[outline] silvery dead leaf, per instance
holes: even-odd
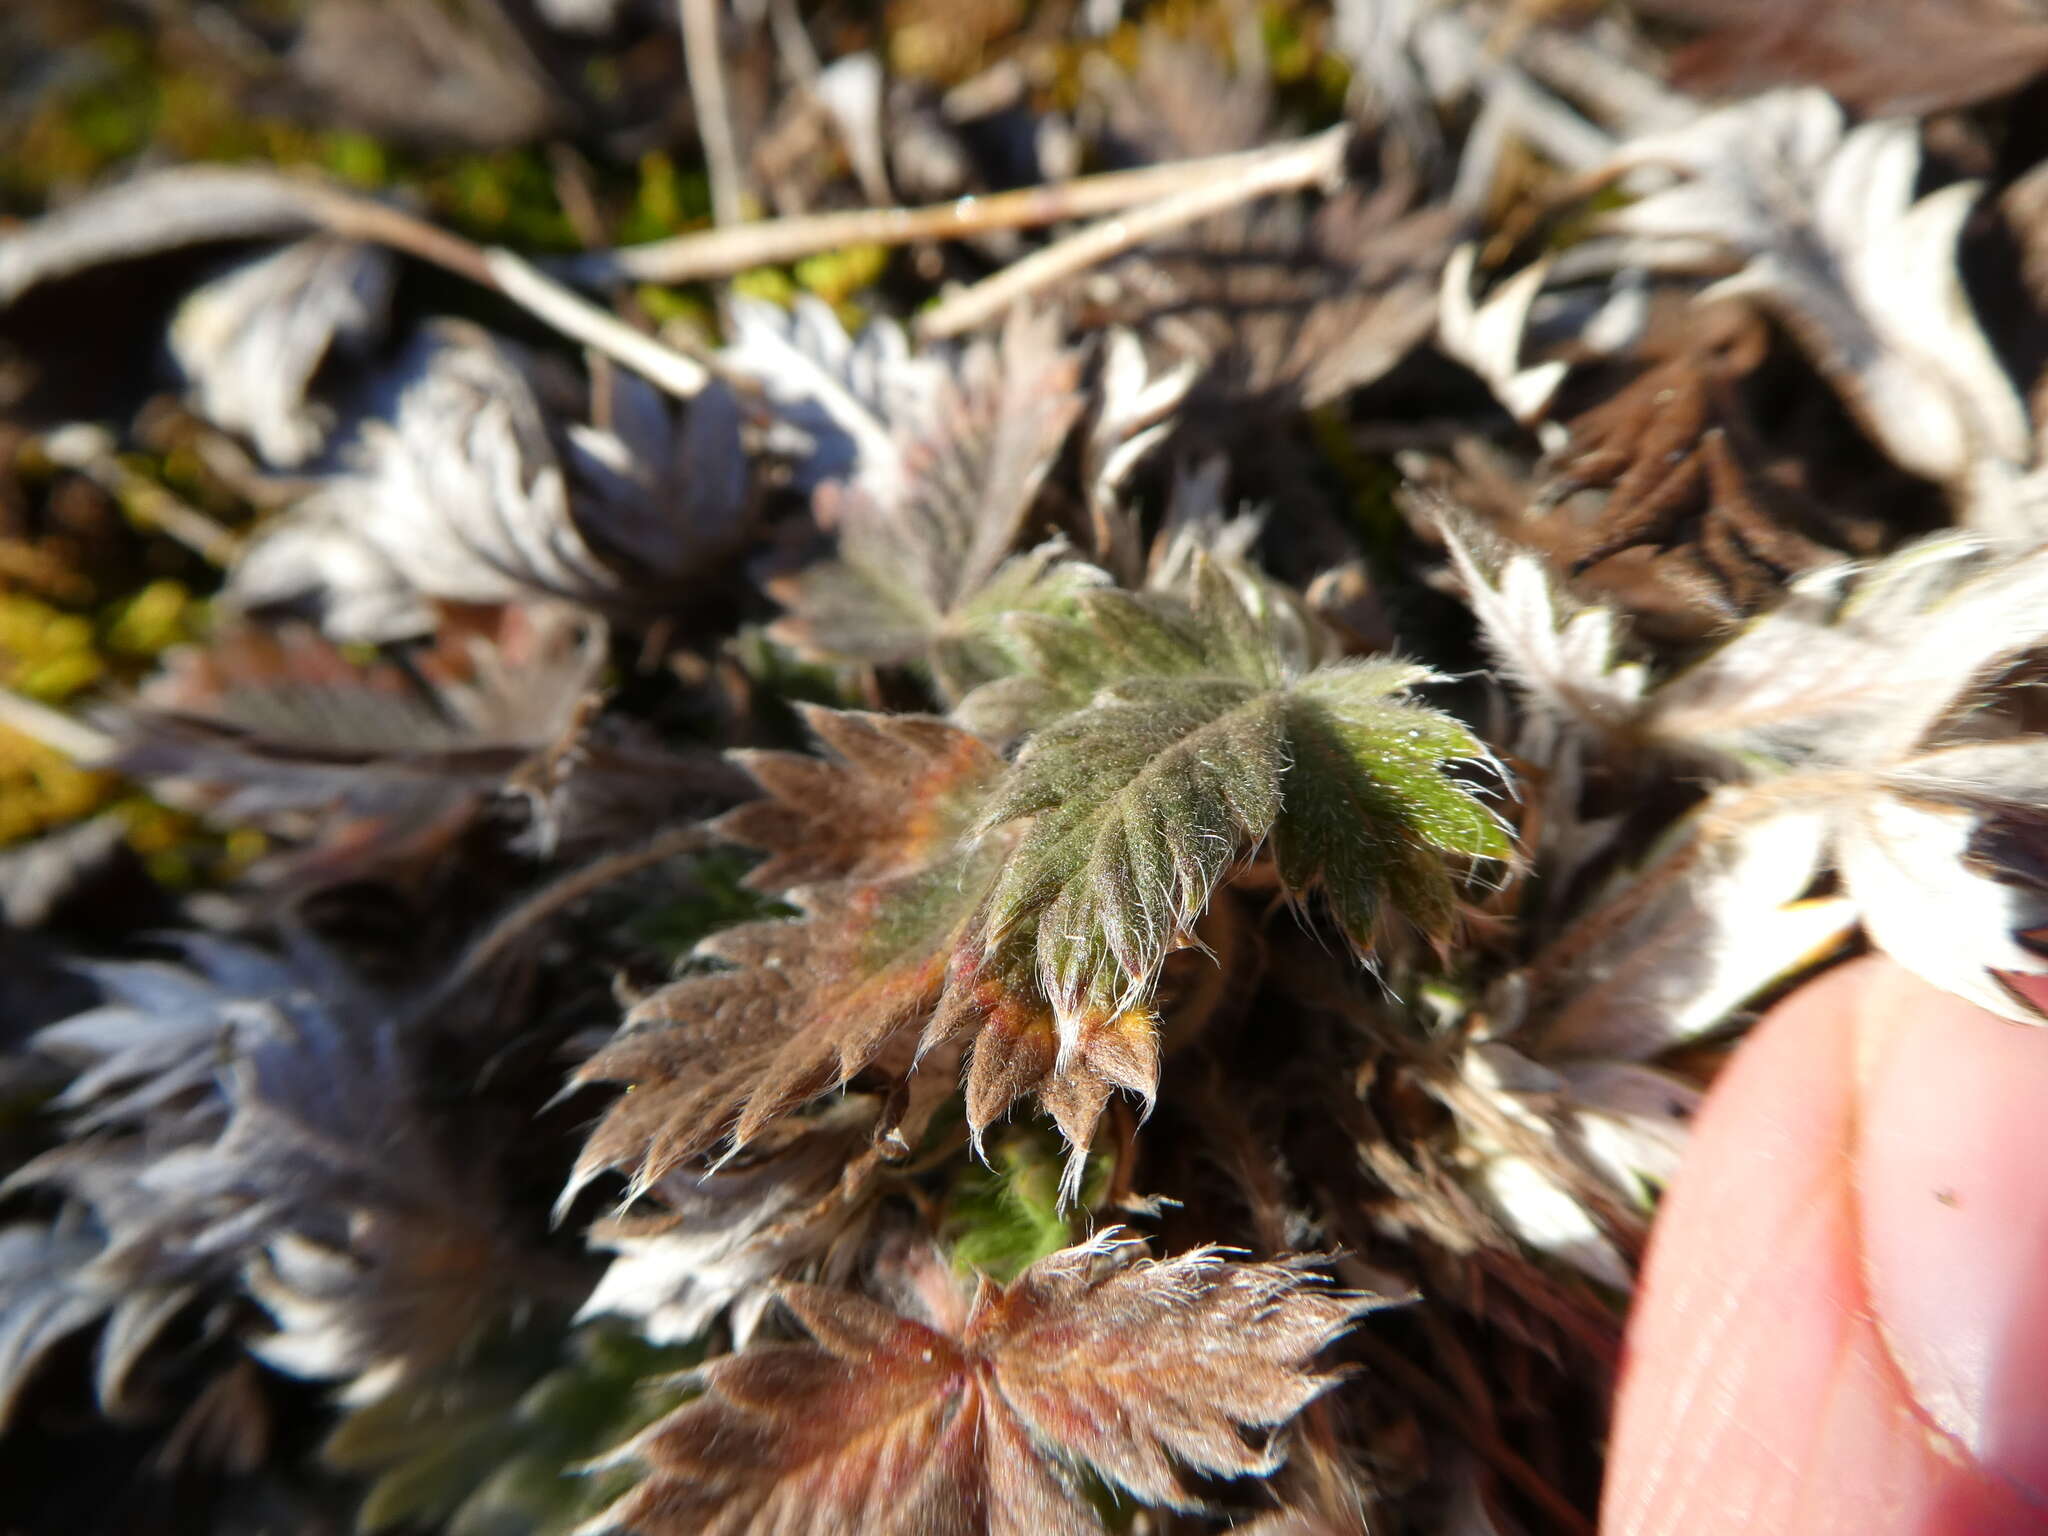
[[[1174,416],[1199,375],[1199,366],[1193,358],[1155,373],[1146,359],[1142,344],[1127,330],[1112,330],[1102,350],[1097,409],[1087,431],[1084,452],[1084,475],[1098,563],[1128,580],[1136,571],[1140,533],[1134,513],[1120,501],[1124,486],[1139,465],[1172,433]]]
[[[1877,767],[1910,750],[1962,702],[1995,665],[2048,641],[2048,552],[2037,550],[2008,559],[1968,536],[1947,536],[1916,542],[1866,569],[1846,564],[1819,569],[1792,583],[1782,604],[1655,691],[1644,726],[1667,749],[1687,755],[1709,755],[1731,768],[1758,759]]]
[[[35,840],[0,850],[0,919],[11,927],[24,929],[38,927],[115,865],[122,855],[126,828],[118,816],[99,816]]]
[[[397,264],[390,251],[322,236],[303,240],[243,265],[193,292],[182,304],[170,329],[171,354],[191,385],[197,410],[219,424],[247,436],[267,462],[286,469],[302,464],[322,448],[332,418],[307,397],[314,375],[333,351],[362,352],[381,332]]]
[[[902,326],[879,318],[851,337],[825,303],[806,295],[787,310],[762,301],[735,295],[731,307],[732,339],[720,358],[728,371],[755,382],[776,407],[777,426],[788,442],[776,444],[795,460],[796,484],[807,491],[828,480],[850,480],[880,502],[893,503],[906,489],[896,435],[924,421],[946,375],[935,356],[914,355]]]
[[[1737,94],[1781,84],[1817,84],[1863,115],[1923,115],[1960,107],[2017,90],[2048,66],[2048,13],[2032,0],[1805,0],[1787,6],[1768,0],[1637,0],[1637,9],[1658,18],[1709,30],[1677,52],[1671,63],[1674,83],[1699,95]]]
[[[1575,922],[1551,953],[1540,953],[1526,971],[1515,973],[1512,1038],[1547,1062],[1570,1060],[1647,1061],[1728,1021],[1745,1002],[1815,961],[1848,938],[1858,914],[1854,903],[1839,896],[1809,896],[1825,854],[1826,820],[1813,812],[1780,816],[1749,838],[1729,839],[1714,836],[1715,803],[1710,800],[1654,858],[1617,880]]]
[[[1651,739],[1748,786],[1725,789],[1709,807],[1719,837],[1782,840],[1787,815],[1821,815],[1832,862],[1871,939],[1928,981],[2015,1021],[2034,1022],[2040,1014],[1993,973],[2036,973],[2048,967],[2021,939],[2048,921],[2030,857],[1988,858],[1980,843],[2003,826],[2029,826],[2041,801],[2039,736],[1980,742],[1956,739],[1973,691],[1998,664],[2037,648],[2048,636],[2048,549],[2010,558],[1963,537],[1912,545],[1862,574],[1836,567],[1800,581],[1786,604],[1653,694],[1643,723]]]
[[[1602,606],[1580,606],[1559,591],[1536,556],[1522,551],[1508,554],[1491,576],[1482,569],[1464,535],[1448,522],[1442,527],[1454,566],[1490,654],[1526,702],[1528,715],[1515,750],[1533,762],[1556,765],[1571,733],[1582,730],[1596,737],[1628,729],[1640,712],[1649,680],[1643,664],[1623,658],[1625,631],[1618,615]]]
[[[1471,289],[1478,248],[1468,244],[1456,248],[1443,268],[1436,341],[1443,352],[1476,372],[1515,419],[1529,426],[1541,421],[1569,368],[1561,359],[1525,366],[1519,361],[1531,308],[1548,274],[1545,263],[1533,264],[1502,284],[1481,303],[1474,300]]]
[[[0,1227],[0,1430],[10,1426],[33,1378],[50,1356],[79,1332],[100,1324],[95,1370],[96,1398],[109,1414],[133,1410],[137,1372],[148,1347],[192,1298],[183,1290],[134,1289],[94,1272],[92,1265],[102,1252],[102,1241],[86,1211],[73,1205],[49,1224],[21,1223]]]
[[[1440,270],[1460,226],[1460,218],[1442,207],[1415,207],[1409,185],[1391,178],[1370,192],[1349,187],[1312,211],[1285,201],[1200,222],[1183,235],[1154,242],[1076,285],[1075,312],[1090,327],[1113,323],[1134,330],[1169,368],[1196,362],[1204,372],[1190,413],[1232,428],[1242,423],[1246,406],[1277,410],[1315,407],[1382,377],[1428,337],[1436,319]]]
[[[355,128],[417,144],[490,149],[513,145],[540,135],[560,123],[566,104],[531,47],[501,13],[460,8],[452,11],[427,0],[326,0],[310,9],[293,42],[287,62],[301,87],[317,94],[329,113]]]
[[[349,471],[334,478],[257,542],[231,576],[230,595],[249,608],[316,601],[328,632],[339,639],[397,639],[432,625],[427,599],[486,605],[549,595],[604,612],[645,618],[664,611],[730,547],[747,504],[736,414],[729,396],[712,388],[689,406],[682,426],[648,386],[618,370],[600,369],[599,422],[561,424],[543,409],[524,357],[472,327],[444,321],[417,335],[383,383],[389,410],[359,423]]]
[[[224,941],[186,942],[184,964],[108,966],[101,976],[117,1001],[44,1031],[40,1047],[85,1066],[64,1101],[105,1136],[47,1153],[19,1172],[16,1183],[57,1186],[89,1206],[108,1238],[90,1262],[110,1293],[185,1298],[194,1285],[222,1286],[239,1276],[277,1321],[279,1331],[253,1345],[263,1358],[291,1373],[346,1378],[368,1396],[464,1346],[491,1306],[477,1281],[504,1262],[479,1161],[454,1163],[430,1134],[413,1081],[419,1066],[399,1039],[388,1002],[369,995],[331,957],[304,944],[282,957]],[[124,1346],[116,1328],[101,1353]]]
[[[775,632],[808,653],[884,664],[930,659],[949,697],[957,698],[992,674],[977,621],[1007,610],[1060,606],[1102,577],[1048,547],[1012,559],[1041,487],[1080,412],[1081,356],[1061,343],[1053,317],[1019,310],[995,342],[976,341],[962,352],[916,423],[893,438],[896,493],[878,492],[864,463],[847,483],[821,485],[814,502],[819,521],[838,535],[838,556],[770,586],[790,612]]]
[[[1609,174],[1658,168],[1679,178],[1609,216],[1610,227],[1637,238],[1640,257],[1655,267],[1669,247],[1722,247],[1742,264],[1708,294],[1753,296],[1786,323],[1872,436],[1905,468],[1935,480],[1957,481],[1980,455],[2022,461],[2030,451],[2028,420],[2010,381],[1977,324],[1955,263],[1956,237],[1975,200],[1976,188],[1960,183],[1916,200],[1913,194],[1921,157],[1915,126],[1904,119],[1867,123],[1845,132],[1841,109],[1818,91],[1782,91],[1710,114],[1682,128],[1633,140],[1610,163]]]

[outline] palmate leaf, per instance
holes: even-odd
[[[971,345],[911,425],[899,428],[887,450],[877,450],[850,480],[823,485],[815,497],[819,522],[839,535],[838,555],[770,586],[791,613],[776,626],[777,635],[811,655],[885,663],[929,661],[945,694],[954,698],[995,671],[970,637],[986,615],[1008,609],[1064,609],[1075,592],[1107,579],[1054,542],[1010,560],[1042,484],[1081,411],[1080,353],[1062,346],[1054,319],[1018,312],[1000,340]]]
[[[1036,1095],[1078,1154],[1115,1090],[1152,1098],[1161,1051],[1151,999],[1168,952],[1188,946],[1219,882],[1270,841],[1280,879],[1297,898],[1318,892],[1360,952],[1395,913],[1435,940],[1448,937],[1456,913],[1454,861],[1506,857],[1503,826],[1447,765],[1487,757],[1462,724],[1401,697],[1432,674],[1389,659],[1309,666],[1316,647],[1295,611],[1198,556],[1188,580],[1194,594],[1091,592],[1071,621],[1025,614],[1009,630],[1030,672],[989,686],[1052,716],[1008,769],[980,739],[932,719],[809,713],[833,760],[758,753],[745,760],[771,794],[716,824],[725,835],[769,852],[753,883],[788,895],[804,918],[740,926],[699,945],[698,954],[734,968],[685,978],[638,1005],[618,1037],[583,1066],[576,1080],[634,1083],[592,1136],[564,1199],[606,1168],[627,1171],[636,1194],[726,1140],[741,1146],[768,1124],[887,1056],[900,1068],[964,1047],[968,1128],[976,1137],[1020,1099]]]
[[[363,663],[305,628],[231,628],[204,646],[174,651],[134,704],[115,713],[115,766],[228,825],[256,824],[301,846],[261,870],[294,891],[425,868],[446,851],[523,767],[561,742],[593,687],[604,656],[602,628],[559,608],[533,604],[500,609],[486,633],[465,635],[454,626],[408,667],[384,659]]]
[[[420,1066],[381,1004],[325,952],[304,941],[280,957],[225,940],[186,936],[184,965],[139,962],[97,969],[111,1001],[40,1032],[37,1047],[81,1068],[60,1103],[92,1137],[72,1140],[27,1163],[12,1183],[57,1190],[89,1213],[103,1235],[72,1287],[82,1295],[102,1295],[112,1323],[101,1347],[103,1401],[114,1407],[121,1382],[183,1299],[240,1282],[277,1324],[250,1348],[280,1371],[348,1383],[343,1395],[364,1399],[441,1365],[528,1292],[553,1283],[550,1263],[506,1237],[483,1165],[446,1154],[421,1103]]]
[[[442,320],[421,327],[378,378],[371,402],[340,451],[348,471],[332,475],[253,544],[231,574],[229,594],[244,607],[317,608],[324,631],[335,639],[379,642],[413,637],[436,628],[435,602],[497,604],[551,597],[635,621],[669,612],[735,544],[746,509],[747,469],[740,445],[737,403],[721,389],[706,390],[679,423],[651,388],[603,364],[594,365],[588,390],[542,358],[465,322]],[[589,422],[573,419],[588,404]]]
[[[743,759],[770,796],[730,813],[715,825],[725,836],[769,854],[747,880],[755,889],[785,893],[803,916],[742,925],[711,937],[696,952],[731,968],[686,976],[637,1005],[617,1038],[579,1068],[576,1081],[630,1081],[635,1091],[617,1102],[588,1141],[563,1201],[606,1168],[626,1171],[638,1192],[729,1137],[743,1143],[770,1120],[845,1081],[928,1013],[943,987],[949,957],[972,916],[981,889],[963,863],[961,837],[1001,768],[999,758],[976,738],[929,717],[846,714],[811,708],[805,717],[832,757],[757,752]],[[968,853],[970,867],[989,856]]]
[[[914,1320],[853,1294],[809,1286],[787,1286],[782,1297],[812,1341],[757,1347],[715,1362],[701,1372],[707,1392],[617,1453],[647,1465],[647,1478],[591,1528],[596,1531],[722,1535],[773,1530],[800,1536],[859,1531],[924,1536],[1102,1531],[1068,1467],[1081,1462],[1145,1505],[1199,1509],[1182,1468],[1226,1478],[1269,1475],[1283,1460],[1278,1446],[1249,1443],[1245,1431],[1283,1425],[1332,1383],[1309,1362],[1367,1302],[1317,1287],[1306,1273],[1285,1265],[1234,1263],[1207,1249],[1159,1263],[1134,1262],[1136,1246],[1111,1234],[1040,1260],[1008,1287],[983,1283],[963,1321]]]
[[[1053,1003],[1066,1053],[1088,1023],[1142,1007],[1168,951],[1192,943],[1192,926],[1223,876],[1271,837],[1281,879],[1298,896],[1320,888],[1347,936],[1363,951],[1383,906],[1401,912],[1433,938],[1446,936],[1454,913],[1453,876],[1444,855],[1500,859],[1510,850],[1503,826],[1445,766],[1487,756],[1475,737],[1454,719],[1401,698],[1433,675],[1424,667],[1393,660],[1348,661],[1307,671],[1271,638],[1247,592],[1205,561],[1190,601],[1104,592],[1083,599],[1084,615],[1063,632],[1057,677],[1094,683],[1092,703],[1032,736],[978,825],[985,832],[1030,817],[995,886],[981,939],[986,956],[1027,942],[1040,988]]]

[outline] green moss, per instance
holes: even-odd
[[[836,306],[842,306],[856,294],[874,286],[886,271],[890,256],[889,248],[879,245],[867,244],[852,246],[803,259],[795,264],[793,274],[797,285]]]
[[[158,580],[107,608],[102,619],[104,643],[108,649],[136,658],[154,658],[172,646],[197,640],[206,628],[206,603],[194,597],[182,583],[170,580]]]
[[[614,236],[622,244],[643,243],[663,239],[708,223],[710,216],[709,180],[702,170],[679,169],[668,153],[651,150],[640,157],[636,165],[632,198]]]

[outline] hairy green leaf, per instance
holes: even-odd
[[[1248,590],[1206,564],[1196,574],[1192,599],[1104,592],[1084,599],[1085,620],[1059,632],[1058,672],[1046,694],[1079,674],[1096,684],[1088,704],[1031,737],[978,824],[983,831],[1030,818],[995,885],[981,937],[987,952],[1028,940],[1039,987],[1055,1008],[1065,1055],[1086,1021],[1143,1007],[1167,953],[1193,943],[1192,926],[1223,877],[1272,838],[1282,880],[1298,895],[1320,887],[1349,936],[1363,949],[1382,908],[1391,904],[1430,936],[1444,936],[1455,912],[1453,875],[1443,856],[1502,858],[1510,846],[1499,822],[1446,766],[1487,757],[1477,739],[1454,719],[1403,698],[1433,674],[1416,664],[1380,659],[1303,670],[1301,650],[1278,639]]]

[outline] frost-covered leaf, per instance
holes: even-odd
[[[1610,216],[1611,227],[1639,238],[1639,253],[1650,263],[1719,248],[1737,257],[1741,270],[1707,292],[1752,295],[1785,322],[1871,434],[1901,466],[1935,480],[1956,481],[1982,456],[2024,461],[2030,447],[2026,412],[1972,312],[1956,263],[1956,238],[1975,200],[1975,186],[1960,183],[1914,200],[1920,153],[1916,127],[1905,119],[1866,123],[1844,133],[1841,109],[1820,91],[1782,91],[1723,109],[1676,130],[1632,140],[1609,167],[1610,173],[1658,166],[1681,178]]]
[[[633,373],[592,356],[592,421],[567,426],[564,456],[569,469],[576,520],[602,552],[623,563],[630,580],[687,577],[693,564],[730,547],[740,534],[749,503],[750,471],[740,438],[741,405],[730,390],[715,381],[696,394],[678,422],[675,408],[660,392]]]
[[[185,298],[171,324],[170,353],[190,383],[198,411],[223,426],[246,435],[270,464],[290,468],[303,463],[322,448],[332,419],[307,397],[315,374],[333,352],[359,353],[378,338],[396,271],[396,260],[388,250],[322,236],[299,241],[242,265]]]
[[[1069,1470],[1078,1461],[1143,1504],[1186,1509],[1201,1507],[1183,1469],[1225,1477],[1266,1476],[1282,1463],[1279,1448],[1247,1441],[1246,1432],[1282,1425],[1330,1385],[1309,1363],[1362,1307],[1361,1299],[1319,1289],[1297,1268],[1231,1262],[1206,1249],[1158,1263],[1133,1262],[1133,1245],[1110,1236],[1040,1261],[1008,1287],[984,1284],[964,1319],[913,1320],[851,1293],[794,1285],[782,1294],[810,1341],[754,1347],[704,1368],[705,1394],[618,1452],[646,1464],[646,1480],[608,1512],[596,1530],[820,1533],[855,1529],[943,1536],[1103,1529]]]
[[[1199,365],[1191,358],[1155,374],[1138,339],[1129,330],[1112,330],[1103,347],[1097,388],[1098,404],[1085,436],[1083,476],[1093,528],[1095,558],[1112,572],[1126,578],[1135,577],[1140,533],[1134,514],[1120,503],[1124,486],[1140,464],[1173,433],[1176,414],[1199,375]]]

